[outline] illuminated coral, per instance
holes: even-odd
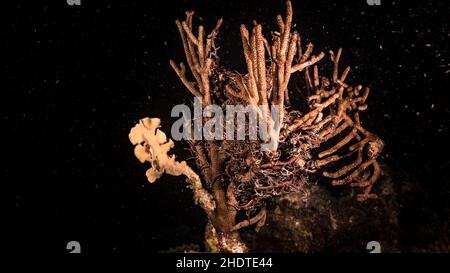
[[[194,186],[194,194],[206,211],[209,221],[207,231],[213,238],[207,238],[210,250],[237,252],[248,251],[239,236],[238,230],[253,225],[257,231],[264,225],[267,212],[265,206],[268,199],[291,192],[302,192],[312,173],[318,173],[331,180],[332,185],[347,185],[364,189],[356,198],[361,202],[378,196],[370,191],[380,174],[380,168],[376,160],[384,146],[383,141],[362,127],[359,113],[367,109],[366,101],[370,90],[359,85],[352,87],[345,80],[351,68],[345,68],[340,75],[339,62],[343,50],[329,52],[333,67],[332,78],[320,77],[318,63],[325,57],[325,53],[313,54],[314,45],[310,43],[303,49],[300,33],[292,29],[292,4],[287,0],[286,16],[277,15],[279,31],[271,31],[271,38],[267,39],[262,32],[262,25],[254,20],[251,32],[244,25],[240,26],[243,50],[247,70],[244,74],[224,69],[218,62],[215,40],[223,21],[219,20],[211,32],[206,37],[204,27],[200,25],[196,35],[193,29],[193,12],[186,12],[186,21],[175,21],[181,38],[188,67],[194,81],[189,80],[185,63],[177,64],[171,60],[170,64],[189,92],[200,98],[204,105],[220,105],[223,109],[228,105],[250,105],[257,109],[257,115],[269,124],[278,123],[282,125],[277,129],[267,125],[268,139],[239,141],[233,140],[193,140],[189,141],[204,183],[184,162],[178,162],[166,153],[174,146],[159,129],[159,119],[144,119],[131,130],[130,139],[135,146],[135,153],[140,162],[151,161],[152,167],[147,173],[148,181],[153,182],[165,172],[174,175],[185,174]],[[302,72],[304,76],[305,94],[308,98],[304,111],[289,109],[289,84],[292,74]],[[271,150],[260,149],[269,140],[275,142]],[[268,110],[272,107],[278,109],[276,117],[271,116]]]
[[[174,145],[172,140],[167,140],[165,133],[160,130],[160,120],[157,118],[144,118],[131,129],[129,136],[130,141],[135,147],[134,154],[143,163],[147,161],[151,162],[151,167],[146,173],[148,179],[150,183],[154,182],[164,173],[176,176],[185,175],[193,187],[195,200],[200,203],[206,212],[210,214],[214,211],[215,207],[214,201],[209,193],[205,190],[204,190],[199,176],[187,165],[185,161],[179,162],[175,161],[175,155],[170,156],[167,154]]]

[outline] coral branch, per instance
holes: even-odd
[[[129,138],[132,144],[135,145],[135,156],[143,163],[148,160],[151,164],[151,168],[146,173],[148,179],[150,183],[154,182],[164,173],[176,176],[185,175],[193,187],[194,198],[202,207],[208,215],[212,215],[215,208],[215,203],[211,196],[203,187],[199,176],[187,165],[185,161],[179,162],[175,161],[175,156],[170,156],[166,153],[175,146],[172,140],[167,140],[165,133],[160,130],[160,120],[157,118],[144,118],[130,130]]]
[[[212,46],[215,38],[222,23],[222,19],[218,20],[216,26],[208,36],[205,46],[204,41],[204,28],[201,24],[198,28],[198,35],[195,36],[192,29],[192,22],[193,12],[186,12],[186,20],[180,23],[180,21],[176,20],[176,24],[181,37],[186,58],[189,68],[197,83],[198,92],[186,78],[183,68],[179,69],[173,61],[169,61],[172,67],[185,86],[187,87],[190,92],[197,96],[201,95],[205,104],[209,106],[212,102],[210,88],[210,75],[212,74],[213,60],[210,56]]]
[[[256,228],[256,231],[260,231],[259,230],[264,224],[266,217],[266,209],[264,208],[262,208],[259,213],[255,216],[247,220],[240,222],[234,226],[233,226],[232,230],[235,231],[249,226],[255,224],[257,224]]]

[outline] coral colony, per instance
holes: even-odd
[[[360,190],[355,199],[361,202],[378,197],[371,191],[381,172],[377,159],[384,145],[382,140],[362,127],[359,113],[367,109],[366,101],[370,90],[360,85],[352,86],[345,81],[351,67],[340,70],[339,65],[342,49],[328,52],[332,65],[332,75],[328,78],[319,74],[319,65],[326,55],[322,52],[313,55],[313,44],[309,43],[304,49],[299,33],[292,29],[292,5],[288,0],[285,17],[277,16],[278,30],[263,35],[261,23],[254,21],[251,31],[243,23],[240,27],[243,52],[247,68],[244,74],[219,66],[215,41],[222,23],[222,18],[207,36],[204,27],[200,25],[195,35],[193,24],[193,12],[186,12],[186,20],[176,21],[186,58],[187,66],[182,62],[178,64],[171,60],[170,64],[188,91],[196,97],[196,101],[204,110],[191,116],[187,108],[174,109],[173,114],[182,113],[182,119],[172,129],[172,135],[177,139],[186,138],[196,159],[197,174],[185,161],[177,162],[174,155],[167,155],[174,144],[160,129],[160,120],[156,118],[144,118],[130,131],[129,139],[135,146],[135,155],[143,163],[149,160],[151,167],[146,174],[149,181],[154,182],[164,173],[176,176],[185,175],[192,188],[195,200],[203,208],[207,216],[206,239],[207,250],[214,252],[247,252],[248,248],[239,236],[239,229],[253,226],[257,232],[265,223],[267,201],[274,197],[293,192],[303,192],[312,175],[324,176],[335,186],[348,185]],[[291,77],[300,75],[305,84],[299,84],[305,98],[305,108],[296,110],[290,106],[288,87]]]

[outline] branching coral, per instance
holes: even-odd
[[[247,72],[242,74],[225,69],[219,65],[215,41],[222,23],[221,18],[210,33],[205,36],[205,29],[200,24],[196,35],[193,26],[193,12],[186,12],[186,20],[176,21],[191,77],[184,63],[177,64],[171,60],[170,64],[189,92],[200,98],[204,105],[219,105],[224,109],[229,105],[248,105],[257,110],[257,115],[270,126],[263,127],[269,137],[258,140],[189,140],[190,146],[204,182],[183,162],[178,162],[166,154],[173,145],[159,129],[159,119],[144,119],[130,131],[130,140],[136,147],[134,152],[141,162],[150,161],[153,167],[146,173],[151,183],[165,172],[172,175],[186,175],[194,187],[194,195],[207,213],[208,219],[207,233],[215,237],[207,240],[210,250],[237,252],[248,251],[239,236],[238,230],[253,225],[257,231],[263,226],[266,218],[266,201],[270,198],[291,192],[304,191],[312,173],[318,173],[331,180],[332,185],[347,185],[364,189],[356,198],[360,201],[378,197],[370,191],[380,174],[380,167],[376,160],[383,148],[383,141],[361,125],[359,113],[367,109],[366,101],[370,90],[359,85],[353,87],[344,82],[351,68],[345,68],[340,75],[339,66],[342,50],[329,51],[333,69],[331,78],[320,77],[318,63],[326,56],[323,52],[313,55],[313,44],[309,43],[304,50],[299,32],[292,29],[292,4],[287,0],[286,16],[277,15],[278,31],[272,31],[270,40],[263,35],[262,25],[254,20],[251,32],[243,25],[239,26]],[[285,106],[290,102],[288,89],[291,76],[297,72],[303,72],[308,99],[306,103],[307,111],[292,110]],[[271,150],[261,149],[261,145],[270,141],[275,142]],[[268,110],[276,108],[277,115],[273,116]],[[211,117],[205,117],[203,122],[207,122]],[[278,128],[270,125],[281,124]]]

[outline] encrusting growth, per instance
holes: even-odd
[[[255,108],[259,117],[271,124],[277,122],[281,125],[276,133],[267,125],[268,135],[276,144],[272,151],[261,150],[259,146],[269,140],[190,140],[189,144],[201,175],[201,179],[184,161],[178,162],[166,153],[175,145],[159,129],[159,119],[142,119],[131,131],[129,137],[135,148],[135,155],[141,162],[150,161],[152,166],[147,172],[148,181],[153,182],[165,172],[172,175],[185,175],[193,187],[195,199],[206,212],[208,219],[206,234],[215,238],[206,239],[208,251],[243,252],[249,251],[239,236],[239,230],[253,225],[257,231],[264,225],[267,214],[266,200],[287,193],[304,191],[312,173],[320,174],[336,186],[346,185],[363,190],[355,196],[358,201],[377,198],[371,189],[380,175],[380,167],[376,158],[381,154],[384,144],[382,140],[362,126],[359,113],[367,109],[368,87],[348,85],[346,79],[351,67],[340,70],[339,65],[343,49],[328,52],[334,69],[330,78],[319,75],[319,62],[325,57],[325,53],[313,54],[314,45],[310,43],[303,48],[301,36],[292,27],[292,2],[287,1],[286,15],[277,15],[278,31],[272,31],[270,39],[264,36],[262,24],[254,21],[251,31],[244,25],[240,26],[241,41],[247,70],[243,75],[219,66],[215,41],[223,21],[218,19],[215,27],[206,35],[206,29],[201,25],[194,32],[193,21],[193,12],[186,12],[186,20],[176,22],[186,58],[187,66],[182,62],[178,64],[171,60],[170,64],[188,91],[201,99],[204,105],[216,104],[224,109],[228,105],[249,105]],[[303,73],[307,99],[304,112],[286,107],[289,102],[289,82],[296,72]],[[272,117],[268,111],[272,106],[278,109],[276,117]]]
[[[215,203],[210,193],[203,189],[200,177],[187,165],[185,161],[179,162],[175,161],[175,155],[169,156],[168,153],[174,146],[173,140],[167,140],[165,133],[160,130],[160,120],[157,118],[144,118],[131,129],[129,136],[130,140],[135,147],[134,153],[137,158],[143,163],[147,161],[151,163],[151,168],[147,170],[146,175],[150,183],[154,182],[164,173],[176,176],[185,175],[192,186],[194,193],[194,198],[202,207],[208,215],[213,213],[215,207]]]

